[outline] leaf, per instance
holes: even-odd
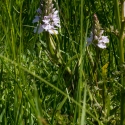
[[[69,96],[65,96],[63,100],[59,105],[57,108],[57,110],[61,110],[61,109],[66,101],[68,97]]]

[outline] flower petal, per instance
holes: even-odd
[[[45,24],[49,24],[50,20],[51,19],[44,19],[46,20],[42,20]]]
[[[108,36],[102,36],[102,41],[103,39],[104,43],[109,43],[109,41]]]
[[[35,16],[34,21],[33,19],[32,23],[35,23],[39,21],[40,19],[40,17],[39,16]]]
[[[40,8],[39,8],[35,11],[37,11],[37,13],[41,14],[42,12]]]
[[[39,33],[43,32],[43,30],[44,30],[42,26],[41,25],[39,26],[34,28],[34,33],[36,33],[41,34]]]
[[[91,31],[90,37],[87,38],[87,42],[91,43],[93,40],[93,33]]]
[[[50,34],[58,34],[58,31],[53,29],[49,29],[51,30],[48,30]]]
[[[106,48],[106,47],[105,43],[100,42],[100,43],[97,44],[98,47],[102,49]]]

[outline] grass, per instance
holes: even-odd
[[[125,70],[124,57],[124,22],[123,1],[115,0],[105,0],[105,2],[100,0],[91,1],[83,0],[55,0],[54,5],[59,9],[59,13],[61,25],[58,35],[51,35],[46,32],[39,34],[34,34],[33,31],[35,25],[31,22],[36,14],[36,10],[39,6],[39,1],[20,0],[16,1],[2,0],[0,4],[0,76],[0,125],[125,125],[125,112],[124,108],[125,102],[124,91],[124,74]],[[89,36],[93,26],[93,16],[96,12],[101,26],[105,31],[104,35],[109,37],[109,42],[106,49],[97,49],[94,45],[86,46],[87,37]]]

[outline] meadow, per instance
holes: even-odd
[[[0,125],[125,125],[125,80],[124,45],[125,37],[124,33],[125,21],[125,4],[124,0],[43,0],[1,0],[0,3]]]

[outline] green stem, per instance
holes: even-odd
[[[125,80],[122,73],[121,75],[121,84],[123,87],[121,91],[121,125],[125,125],[125,88],[124,90],[125,84]],[[123,45],[124,38],[124,34],[123,33],[125,25],[125,22],[122,22],[121,32],[120,33],[119,44],[119,48],[120,52],[119,50],[120,60],[120,64],[121,66],[124,62],[124,43]]]
[[[120,52],[119,50],[120,60],[120,64],[121,66],[124,62],[124,42],[123,44],[124,38],[124,29],[125,25],[124,16],[124,10],[123,9],[125,9],[124,4],[124,0],[121,0],[122,8],[122,10],[121,13],[122,11],[121,15],[122,19],[121,23],[121,27],[119,41],[119,48]],[[121,85],[123,86],[121,90],[121,125],[125,125],[125,87],[124,89],[125,85],[125,80],[123,76],[123,74],[121,74]]]
[[[119,54],[120,58],[119,63],[121,66],[124,62],[124,43],[123,45],[124,37],[124,29],[125,25],[124,12],[125,7],[124,6],[124,0],[120,0],[121,4],[121,21],[118,20],[120,19],[119,2],[118,4],[119,0],[115,0],[115,4],[116,16],[115,14],[116,18],[117,25],[119,32]],[[125,84],[125,80],[122,73],[120,77],[121,83],[122,87],[123,86],[121,90],[121,125],[125,125],[125,88],[124,90]],[[122,69],[121,70],[122,72]]]
[[[122,29],[121,28],[120,13],[119,10],[119,0],[115,0],[114,2],[115,8],[115,12],[116,22],[118,30]]]
[[[79,70],[78,68],[79,72],[78,70],[79,74],[79,77],[77,89],[77,94],[76,99],[79,104],[81,103],[81,91],[82,83],[83,77],[82,79],[83,65],[83,54],[85,51],[85,45],[83,43],[83,8],[84,0],[81,0],[81,33],[80,48],[80,53],[79,66]],[[78,122],[80,122],[81,112],[81,111],[80,107],[76,106],[74,116],[74,123],[78,121]],[[77,119],[78,117],[78,120]]]

